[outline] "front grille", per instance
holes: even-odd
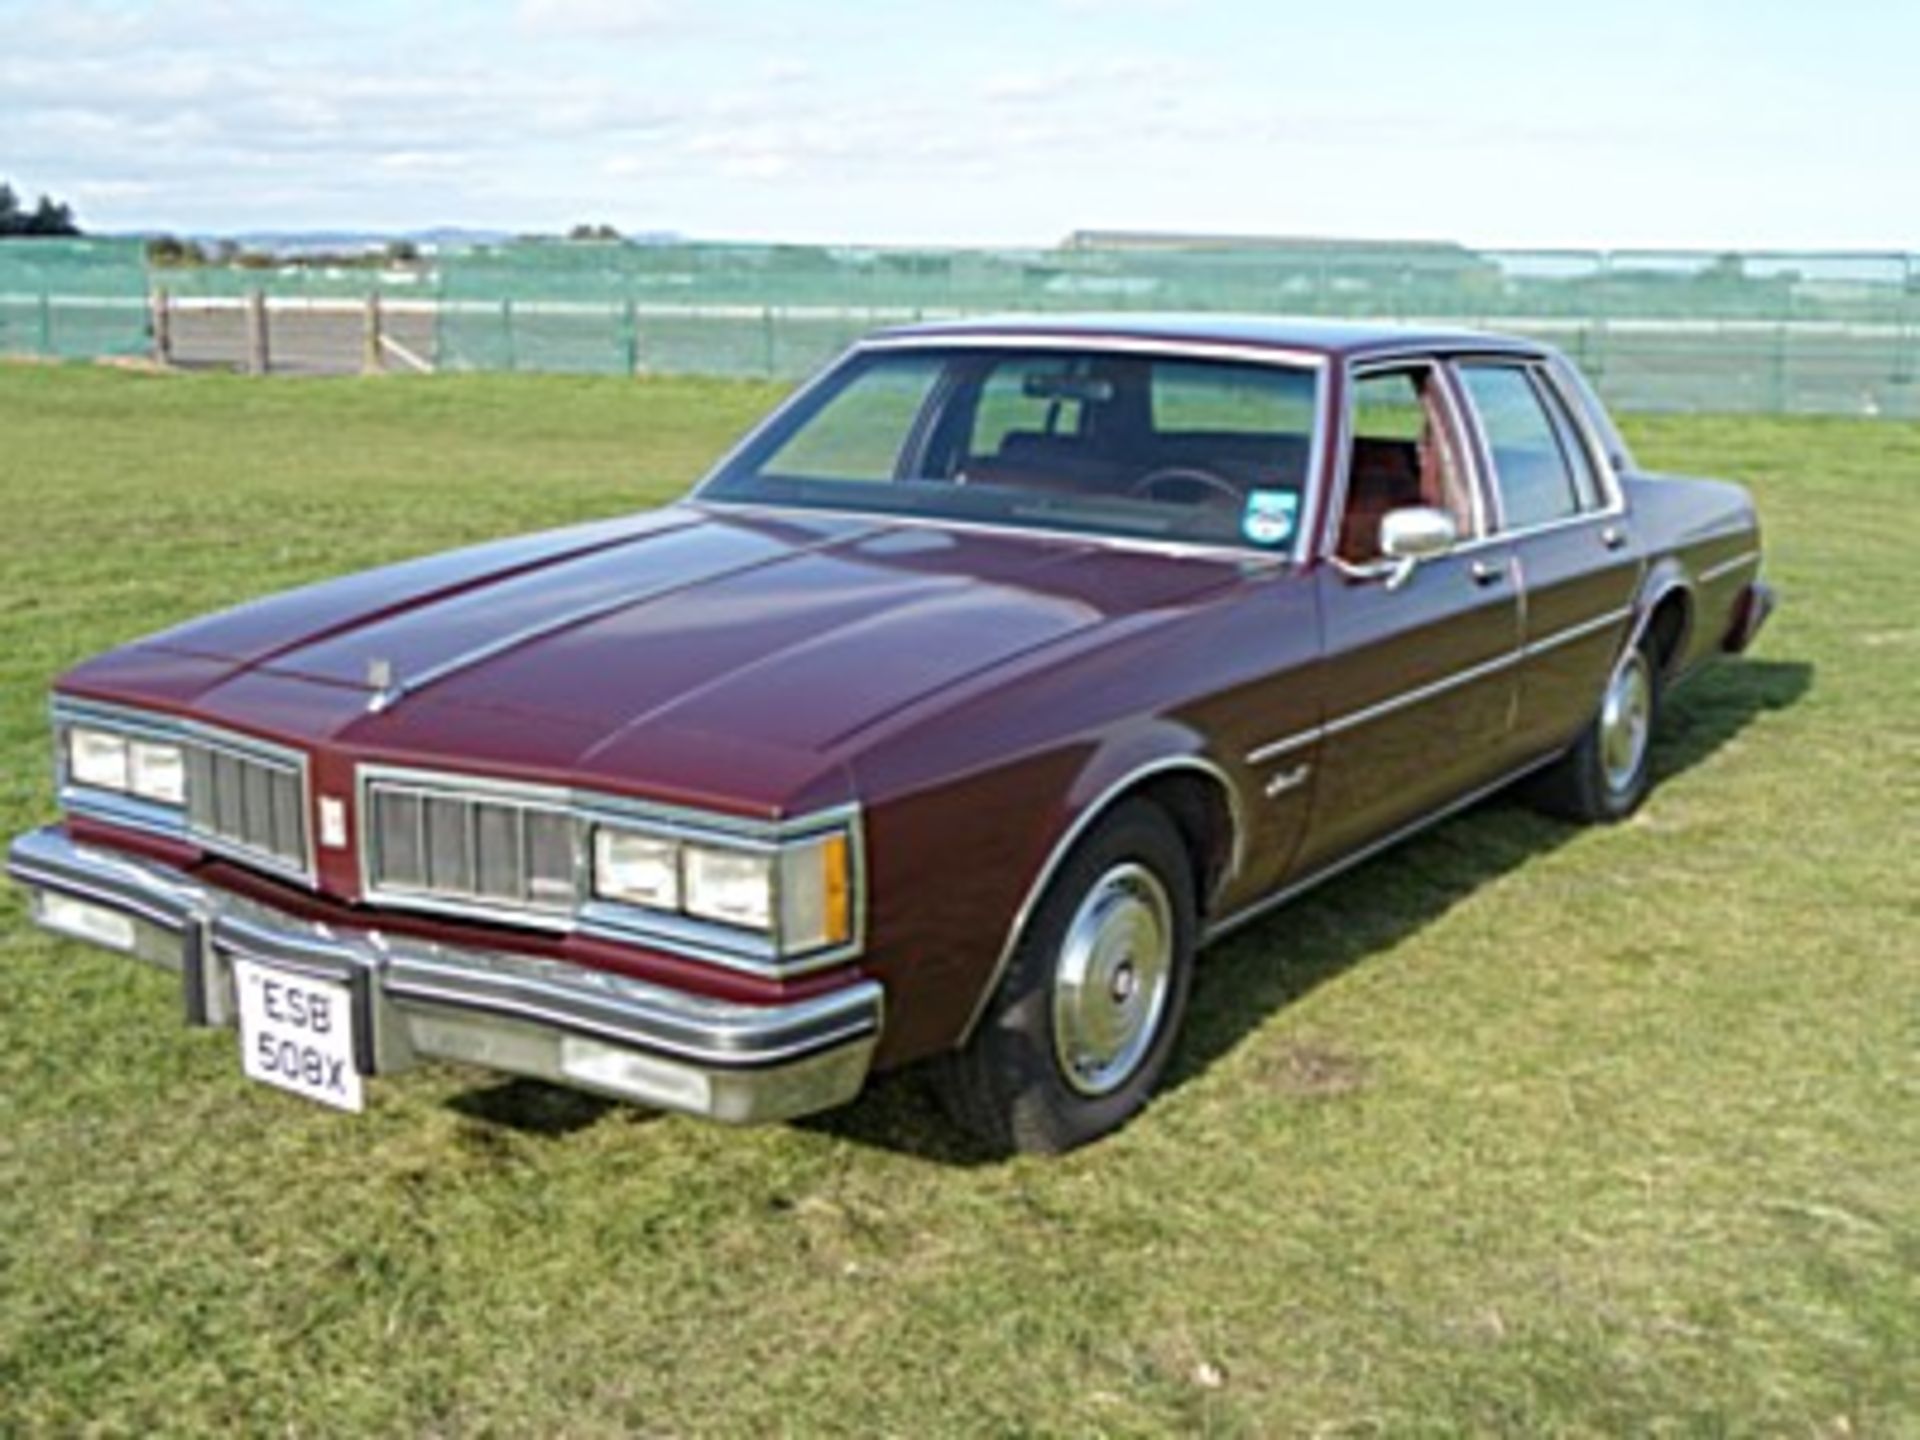
[[[310,867],[306,814],[307,797],[304,772],[299,762],[197,735],[183,741],[187,767],[188,825],[193,834],[215,848],[276,868],[304,874]]]
[[[573,910],[577,894],[576,821],[564,808],[494,795],[483,796],[388,780],[372,780],[366,788],[366,870],[371,890],[564,916]]]

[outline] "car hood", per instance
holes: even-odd
[[[1072,637],[1178,607],[1241,576],[1233,556],[1162,553],[1046,533],[978,532],[849,516],[682,505],[641,517],[517,540],[325,583],[170,630],[76,672],[62,688],[122,702],[153,703],[301,743],[402,763],[452,764],[597,783],[672,798],[727,799],[730,788],[790,788],[845,752],[863,732],[943,691]]]

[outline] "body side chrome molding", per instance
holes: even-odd
[[[956,1048],[969,1042],[1002,982],[1042,896],[1076,844],[1124,793],[1157,776],[1188,771],[1206,776],[1222,786],[1233,830],[1228,870],[1221,883],[1238,873],[1244,859],[1244,814],[1238,790],[1225,770],[1204,756],[1188,755],[1158,759],[1134,768],[1102,790],[1095,798],[1086,804],[1055,843],[1023,897],[995,963],[956,1042]]]
[[[1454,799],[1358,849],[1209,925],[1202,933],[1200,943],[1208,946],[1322,883],[1492,795],[1557,759],[1564,751],[1558,749],[1507,772],[1499,778]]]
[[[1332,735],[1352,729],[1404,707],[1418,703],[1533,656],[1586,637],[1634,615],[1635,606],[1620,607],[1563,628],[1506,653],[1335,718],[1319,725],[1265,742],[1244,755],[1249,765],[1260,765]]]
[[[1697,583],[1704,585],[1712,583],[1724,576],[1762,559],[1762,551],[1758,548],[1754,548],[1727,559],[1699,572],[1696,577]]]
[[[1635,607],[1628,605],[1603,613],[1588,620],[1571,625],[1540,639],[1528,641],[1523,652],[1530,656],[1551,650],[1603,630],[1610,626],[1632,617]]]

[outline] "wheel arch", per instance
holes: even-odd
[[[1695,598],[1692,584],[1677,561],[1668,556],[1649,570],[1637,601],[1635,623],[1620,654],[1624,657],[1645,640],[1651,640],[1661,680],[1671,681],[1683,662],[1695,625]]]
[[[970,1040],[1007,971],[1043,896],[1076,846],[1104,818],[1130,799],[1148,799],[1167,813],[1193,860],[1196,904],[1203,916],[1225,882],[1238,872],[1244,858],[1246,819],[1238,789],[1226,769],[1196,751],[1165,755],[1132,764],[1108,780],[1079,787],[1091,796],[1073,809],[1024,892],[994,964],[955,1043],[962,1047]]]

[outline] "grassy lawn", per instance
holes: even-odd
[[[985,1163],[946,1131],[912,1076],[879,1085],[850,1110],[799,1126],[729,1132],[446,1067],[379,1082],[357,1123],[242,1080],[232,1035],[183,1030],[171,977],[34,933],[11,886],[0,904],[0,1432],[548,1433],[989,1432],[1920,1434],[1920,646],[1920,424],[1669,418],[1629,426],[1645,462],[1744,478],[1759,493],[1783,607],[1752,659],[1716,668],[1675,699],[1657,756],[1665,781],[1633,823],[1580,832],[1494,802],[1236,936],[1203,967],[1178,1075],[1165,1099],[1123,1135],[1062,1160]],[[50,816],[44,687],[69,662],[177,619],[302,581],[462,541],[639,506],[671,496],[777,393],[755,384],[494,377],[300,382],[0,367],[0,826],[8,835]]]

